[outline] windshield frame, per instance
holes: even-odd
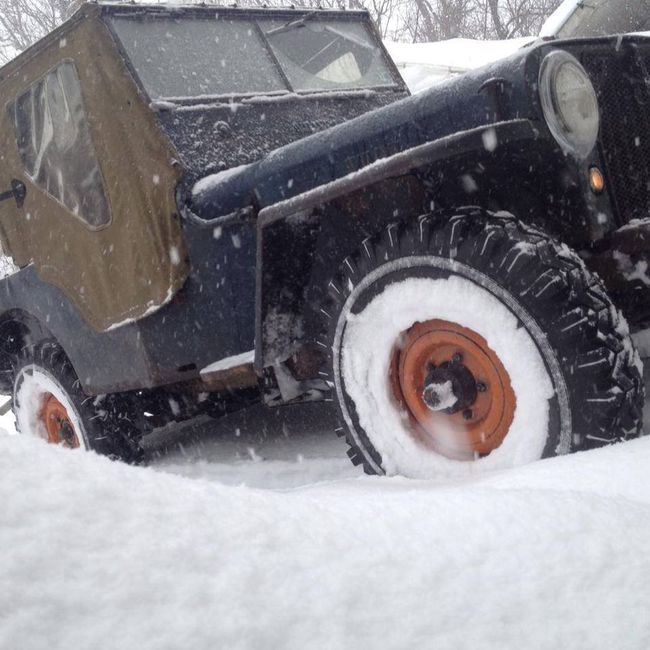
[[[229,102],[238,99],[265,98],[269,99],[297,95],[307,97],[333,94],[358,96],[380,91],[407,92],[406,86],[397,67],[388,52],[368,12],[364,11],[311,10],[247,8],[187,5],[180,7],[170,7],[163,5],[120,5],[102,4],[102,19],[112,36],[121,57],[148,103],[162,105],[166,102],[177,104],[195,105],[215,100]],[[116,31],[112,18],[138,18],[149,17],[167,19],[199,18],[213,21],[217,16],[226,20],[242,19],[249,21],[261,38],[265,49],[270,56],[286,88],[264,92],[213,93],[197,96],[167,97],[153,98],[142,80],[131,57]],[[270,20],[285,20],[289,23],[310,20],[313,14],[316,20],[342,22],[353,22],[364,26],[373,44],[377,48],[383,64],[392,80],[389,85],[357,86],[303,90],[294,88],[269,42],[259,21]]]

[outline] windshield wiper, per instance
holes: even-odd
[[[306,22],[314,18],[320,12],[316,11],[313,11],[306,14],[297,20],[287,22],[285,25],[270,30],[264,33],[266,36],[270,36],[287,31],[290,31],[298,27],[304,26]]]

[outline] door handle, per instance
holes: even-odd
[[[0,202],[14,198],[16,202],[17,207],[21,208],[23,206],[27,191],[25,184],[21,181],[17,179],[11,179],[11,189],[4,192],[0,193]]]

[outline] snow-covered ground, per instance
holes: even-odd
[[[70,648],[114,649],[185,648],[455,648],[640,648],[650,648],[650,480],[650,437],[603,450],[554,459],[460,483],[363,477],[341,457],[343,446],[324,430],[328,424],[316,405],[309,405],[280,420],[273,416],[265,440],[261,412],[234,416],[218,431],[206,432],[156,459],[149,468],[128,467],[91,454],[63,450],[21,436],[0,436],[0,548],[0,648],[24,650]]]

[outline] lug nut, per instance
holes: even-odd
[[[483,382],[480,381],[476,383],[476,390],[479,392],[486,392],[487,390],[487,385]]]
[[[473,417],[473,413],[471,409],[468,409],[464,410],[462,415],[465,420],[469,420]]]

